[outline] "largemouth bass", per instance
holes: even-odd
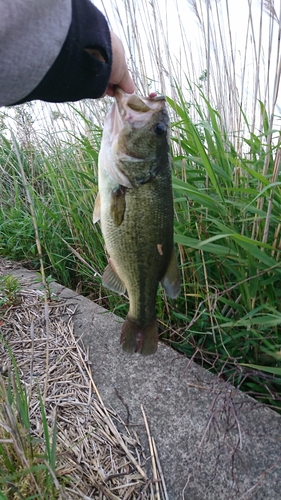
[[[104,286],[120,294],[127,292],[129,297],[129,312],[122,328],[120,341],[123,349],[129,353],[138,352],[145,355],[156,353],[158,341],[158,326],[156,316],[156,296],[159,281],[169,297],[176,298],[180,290],[180,281],[179,270],[173,243],[173,207],[170,160],[170,124],[164,96],[142,98],[134,94],[125,94],[119,88],[116,92],[115,101],[105,120],[98,167],[99,193],[96,200],[93,219],[95,223],[100,220],[101,228],[109,258],[102,280]]]

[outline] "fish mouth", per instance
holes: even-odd
[[[156,95],[152,94],[152,97],[141,97],[136,94],[128,94],[118,87],[117,87],[115,92],[115,96],[117,107],[118,113],[122,121],[126,121],[130,123],[134,123],[135,127],[137,128],[141,127],[150,120],[152,115],[156,112],[160,112],[165,106],[166,98],[164,95]]]
[[[124,145],[120,148],[119,140],[121,132],[125,131],[125,136],[129,133],[131,129],[140,129],[146,126],[151,120],[154,114],[164,111],[166,99],[165,96],[152,94],[152,97],[140,97],[135,94],[128,94],[118,87],[115,92],[115,100],[104,121],[104,128],[102,148],[102,155],[104,163],[107,165],[106,170],[110,177],[118,184],[128,188],[132,188],[132,183],[121,169],[116,166],[116,159],[121,158],[125,161],[130,161],[135,167],[137,163],[142,163],[144,158],[136,158],[135,156],[127,155],[123,149]]]
[[[126,94],[121,88],[117,87],[115,93],[115,100],[104,122],[104,134],[109,137],[108,142],[112,145],[116,140],[120,131],[126,123],[133,128],[142,128],[150,121],[153,114],[162,111],[165,106],[166,98],[164,95],[156,95],[152,94],[152,97],[141,97],[136,94]]]
[[[118,103],[121,99],[127,98],[134,97],[134,96],[143,101],[153,102],[158,101],[166,101],[166,97],[165,95],[153,93],[147,97],[141,97],[134,93],[132,94],[128,94],[123,91],[120,87],[116,87],[115,92],[115,97]]]

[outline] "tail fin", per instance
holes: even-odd
[[[148,355],[153,354],[157,351],[158,337],[158,324],[156,319],[153,320],[148,324],[144,326],[138,324],[134,321],[127,317],[123,325],[121,333],[120,342],[122,346],[123,350],[131,354],[137,352],[143,355]]]

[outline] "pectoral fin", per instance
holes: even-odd
[[[111,260],[109,260],[109,262],[106,268],[105,269],[102,279],[102,284],[107,288],[121,295],[122,294],[126,293],[126,288],[123,283],[120,279],[113,266]]]
[[[100,194],[99,192],[98,192],[95,202],[94,210],[93,215],[93,222],[94,224],[100,220],[101,214]]]
[[[174,249],[173,249],[170,261],[165,275],[161,281],[162,286],[169,297],[173,299],[179,295],[181,286],[180,279],[180,272],[175,251]]]
[[[125,213],[126,204],[125,201],[125,188],[121,186],[120,186],[118,190],[112,191],[111,196],[111,200],[110,213],[113,219],[114,223],[117,227],[120,226],[123,221]]]

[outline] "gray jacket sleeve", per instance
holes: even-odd
[[[7,105],[16,104],[30,100],[38,99],[55,102],[73,101],[88,97],[96,98],[102,95],[107,85],[110,75],[112,60],[111,43],[109,30],[106,20],[99,10],[88,0],[0,0],[0,105]],[[104,63],[87,53],[84,48],[95,48],[103,55]]]
[[[71,20],[71,0],[0,0],[0,105],[6,105],[20,100],[32,90],[42,79],[47,71],[54,62],[60,51],[68,32]]]

